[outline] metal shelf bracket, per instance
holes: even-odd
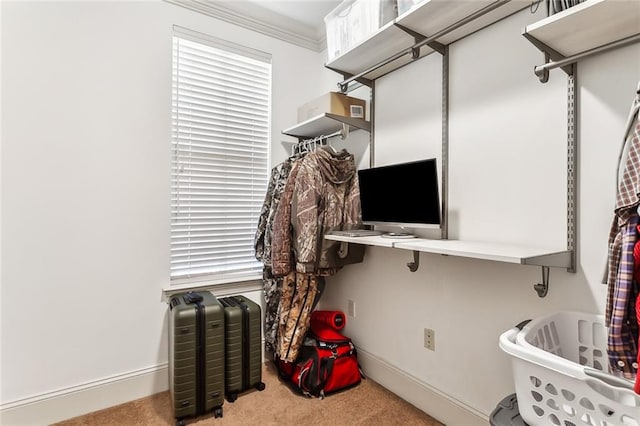
[[[418,270],[419,264],[419,256],[420,252],[415,250],[413,252],[413,262],[409,262],[408,261],[407,266],[411,272],[415,272]]]
[[[572,75],[573,69],[570,64],[558,65],[567,59],[566,57],[529,34],[525,32],[523,36],[544,54],[545,65],[534,66],[534,74],[539,78],[540,82],[544,83],[548,82],[549,76],[549,71],[553,65],[553,67],[561,67],[568,76]]]
[[[420,48],[419,43],[423,41],[428,39],[429,37],[412,30],[398,23],[394,23],[395,26],[410,35],[414,38],[414,45],[411,49],[412,55],[412,59],[415,60],[420,58]],[[440,54],[444,55],[445,51],[445,45],[434,40],[426,43],[429,47]]]
[[[533,286],[539,297],[543,298],[547,295],[549,286],[549,271],[550,271],[548,266],[542,266],[542,283],[538,283]]]
[[[362,77],[354,78],[353,74],[345,72],[329,66],[325,65],[325,67],[337,73],[342,75],[345,81],[341,82],[337,84],[339,88],[341,93],[347,93],[349,90],[349,83],[353,81],[359,83],[363,85],[371,88],[373,85],[373,81],[369,79]]]

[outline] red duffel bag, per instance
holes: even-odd
[[[298,357],[294,363],[286,363],[280,362],[278,366],[281,375],[292,384],[294,388],[306,396],[322,398],[326,395],[351,388],[359,384],[363,377],[357,359],[357,350],[350,339],[329,326],[316,325],[309,330],[299,353]]]

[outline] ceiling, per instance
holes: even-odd
[[[313,28],[317,31],[324,31],[324,17],[338,5],[342,2],[338,0],[247,0],[251,3],[254,3],[256,6],[265,8],[284,16],[288,17]]]
[[[342,2],[339,0],[164,0],[167,2],[199,12],[291,43],[320,52],[326,48],[324,17]]]

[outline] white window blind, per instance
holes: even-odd
[[[255,279],[262,276],[262,264],[256,260],[253,246],[259,215],[263,204],[268,181],[270,125],[271,60],[270,55],[180,28],[174,28],[173,49],[172,149],[171,228],[171,283],[206,281],[221,283]]]

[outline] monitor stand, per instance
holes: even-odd
[[[382,237],[389,238],[415,238],[415,235],[405,232],[389,232],[381,235]]]

